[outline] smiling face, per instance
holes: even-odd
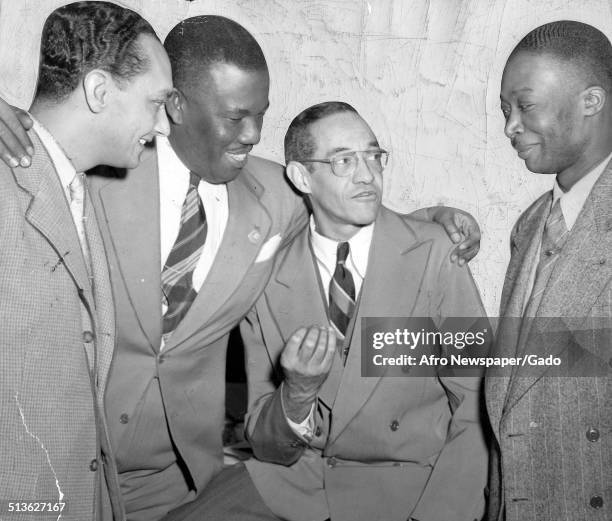
[[[332,173],[331,165],[323,163],[311,163],[310,171],[306,171],[305,167],[301,167],[306,177],[316,225],[319,232],[329,238],[337,240],[348,240],[362,227],[372,223],[376,218],[381,204],[382,194],[382,174],[368,166],[360,155],[354,174],[344,177],[338,177]],[[351,112],[340,112],[323,118],[311,124],[309,129],[314,141],[314,147],[312,158],[327,159],[339,153],[350,151],[379,150],[379,144],[371,129],[358,114]]]
[[[505,133],[529,170],[536,173],[555,174],[571,176],[573,170],[580,170],[582,164],[588,162],[585,156],[589,139],[589,127],[583,112],[584,103],[582,90],[586,87],[580,79],[580,72],[573,65],[546,54],[536,54],[522,50],[511,57],[504,70],[501,88],[501,108],[506,119]]]
[[[149,66],[146,71],[135,76],[122,85],[115,81],[111,92],[112,100],[107,121],[108,138],[107,149],[104,162],[112,166],[133,168],[138,165],[145,143],[153,140],[156,135],[169,135],[169,125],[164,104],[172,91],[172,83],[170,63],[163,47],[159,41],[151,36],[143,34],[139,36],[137,41],[149,62]]]
[[[249,151],[259,142],[264,115],[268,107],[269,77],[267,70],[244,70],[235,65],[227,63],[217,63],[212,65],[204,72],[197,87],[190,87],[188,92],[183,93],[182,122],[173,131],[171,142],[185,164],[193,171],[198,173],[207,181],[213,183],[226,183],[237,177],[247,162]]]

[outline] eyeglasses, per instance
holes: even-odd
[[[343,152],[335,155],[327,159],[297,159],[296,161],[304,163],[311,162],[325,163],[331,166],[332,173],[338,177],[344,177],[352,175],[356,170],[360,156],[370,169],[378,173],[382,172],[387,165],[389,153],[383,149],[374,150]]]

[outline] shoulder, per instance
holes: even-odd
[[[254,156],[249,155],[248,162],[244,171],[254,178],[258,183],[262,185],[265,190],[280,194],[281,193],[295,193],[285,175],[285,168],[280,164],[273,161]]]
[[[304,200],[293,187],[285,176],[285,170],[283,166],[275,162],[254,156],[249,156],[248,162],[239,179],[248,186],[250,190],[258,195],[259,201],[271,214],[272,218],[280,224],[287,223],[295,218],[301,225],[306,215]]]
[[[402,234],[403,236],[407,233],[413,235],[416,242],[431,242],[433,247],[445,250],[452,248],[453,244],[442,226],[434,222],[421,220],[414,217],[410,214],[402,214],[382,206],[376,226],[386,233],[392,233],[396,235]]]

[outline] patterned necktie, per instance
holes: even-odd
[[[163,300],[167,306],[167,310],[163,317],[163,338],[165,342],[187,313],[197,294],[193,286],[193,273],[196,267],[205,243],[207,228],[206,218],[203,205],[197,189],[200,179],[196,174],[191,173],[189,188],[182,208],[179,233],[164,266],[161,276]]]
[[[343,339],[355,308],[355,287],[352,275],[345,263],[349,253],[349,242],[342,242],[338,244],[336,266],[329,288],[329,313],[331,324]]]
[[[543,234],[539,261],[530,298],[526,307],[524,315],[526,316],[533,317],[538,308],[545,289],[560,252],[567,239],[569,234],[561,208],[560,203],[560,199],[557,199],[552,207],[550,214],[545,225]]]
[[[91,260],[87,241],[85,233],[84,214],[85,185],[84,174],[77,173],[69,184],[70,204],[70,209],[77,232],[82,251],[84,256],[89,273],[91,273]]]

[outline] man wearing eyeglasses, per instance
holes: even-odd
[[[468,269],[449,262],[452,245],[441,227],[397,214],[381,206],[383,173],[388,157],[369,127],[350,104],[329,101],[309,108],[293,119],[285,138],[287,176],[313,208],[309,227],[278,255],[272,277],[265,291],[242,325],[249,380],[249,409],[245,425],[256,459],[246,462],[251,478],[267,506],[280,518],[294,521],[429,520],[474,521],[484,513],[484,490],[487,474],[487,451],[479,416],[481,379],[447,377],[365,378],[361,376],[360,317],[421,317],[484,316],[478,291]]]

